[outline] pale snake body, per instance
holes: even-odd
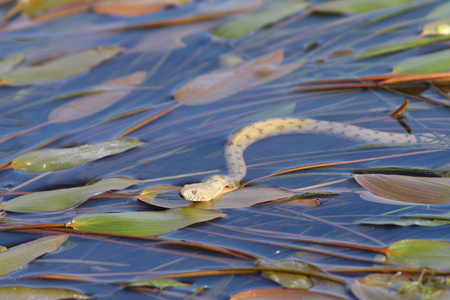
[[[180,194],[184,199],[192,201],[208,201],[213,199],[223,191],[224,187],[238,188],[241,180],[244,178],[247,169],[243,155],[246,148],[257,141],[263,139],[274,136],[298,133],[307,133],[328,135],[361,142],[366,142],[376,144],[446,144],[433,134],[406,134],[378,131],[338,122],[324,121],[310,119],[292,118],[280,118],[278,119],[270,119],[253,123],[238,130],[233,133],[225,147],[224,151],[224,155],[228,171],[228,176],[216,175],[208,178],[204,181],[200,183],[188,184],[181,189]]]

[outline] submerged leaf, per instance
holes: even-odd
[[[260,85],[279,78],[293,71],[301,66],[304,62],[296,62],[279,67],[284,58],[284,50],[279,50],[274,52],[235,66],[224,68],[196,77],[180,87],[175,92],[175,100],[186,105],[200,105],[214,102],[235,94],[243,90],[248,87]]]
[[[133,139],[121,139],[117,140],[111,140],[68,148],[50,149],[43,149],[23,154],[13,159],[11,163],[11,167],[19,171],[28,172],[49,172],[62,170],[78,166],[88,162],[112,155],[120,153],[144,144],[146,143]]]
[[[223,217],[227,215],[218,211],[192,208],[177,208],[159,212],[134,212],[112,213],[82,215],[75,218],[66,225],[80,231],[88,231],[108,233],[121,234],[135,236],[154,236],[163,235],[192,224],[207,221],[219,217]]]
[[[49,252],[58,250],[63,243],[68,239],[69,235],[57,235],[55,236],[50,236],[37,239],[30,242],[24,243],[10,248],[0,253],[0,276],[3,276],[21,268],[25,266],[30,262],[36,258],[40,256]]]
[[[69,209],[77,206],[84,202],[91,197],[98,194],[111,190],[116,190],[123,189],[140,182],[140,180],[123,177],[115,177],[101,180],[92,185],[80,187],[61,189],[49,191],[36,192],[17,197],[11,200],[1,203],[0,204],[0,208],[6,211],[21,212],[31,212],[54,211]]]
[[[450,70],[450,50],[442,50],[433,53],[414,57],[403,61],[395,65],[393,69],[393,73],[411,73],[418,74],[429,73],[442,72]]]
[[[429,268],[447,269],[450,268],[450,242],[434,240],[418,239],[411,239],[407,240],[401,240],[390,245],[386,250],[386,256],[391,263],[418,268],[424,267]]]
[[[178,287],[182,286],[183,287],[193,285],[190,283],[184,283],[172,280],[155,279],[147,280],[144,278],[139,279],[139,280],[131,282],[125,282],[125,287],[137,287],[144,286],[155,287],[160,289],[168,287]]]
[[[312,9],[317,12],[324,13],[337,14],[341,14],[362,13],[401,5],[414,1],[412,0],[336,0],[332,1],[328,1],[315,6]]]
[[[62,288],[40,288],[36,287],[16,286],[2,286],[0,289],[0,299],[20,300],[33,299],[57,300],[60,299],[89,299],[90,296],[74,290]]]
[[[47,119],[52,122],[59,123],[67,122],[83,118],[99,112],[111,106],[128,95],[133,91],[133,87],[141,83],[144,79],[146,75],[146,72],[138,72],[125,76],[103,83],[96,88],[106,90],[103,92],[86,95],[73,100],[52,110]]]
[[[446,225],[450,224],[450,220],[435,219],[431,216],[422,217],[416,216],[399,216],[398,218],[394,218],[380,217],[364,219],[363,221],[357,222],[358,224],[371,225],[380,225],[384,226],[386,225],[407,226],[415,225],[420,226],[439,226]]]
[[[250,34],[253,32],[271,24],[275,23],[304,9],[308,6],[308,3],[303,1],[294,0],[292,1],[285,1],[273,4],[259,11],[236,18],[214,31],[215,36],[227,39],[236,39],[241,38]]]
[[[45,83],[56,81],[68,78],[85,72],[91,68],[113,57],[123,50],[125,48],[113,46],[103,46],[101,47],[80,51],[34,66],[25,66],[8,73],[7,75],[3,77],[1,82],[4,84],[14,86]]]
[[[450,204],[450,178],[422,177],[417,177],[397,175],[372,174],[368,175],[354,174],[353,176],[358,183],[365,188],[376,195],[390,199],[404,202],[437,205],[441,205]]]

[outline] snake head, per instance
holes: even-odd
[[[183,187],[180,191],[180,195],[186,200],[193,201],[209,201],[213,199],[218,196],[226,185],[226,181],[225,176],[216,175],[206,179],[204,182],[192,184],[188,184]]]

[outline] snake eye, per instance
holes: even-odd
[[[196,195],[197,191],[196,189],[192,189],[191,192],[193,195]]]

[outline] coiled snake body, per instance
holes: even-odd
[[[241,180],[245,177],[247,167],[244,160],[243,154],[246,148],[256,141],[266,138],[279,135],[298,133],[307,133],[328,135],[361,142],[366,142],[376,144],[432,144],[444,144],[439,138],[432,134],[405,134],[386,132],[368,129],[352,125],[342,123],[309,119],[293,118],[280,118],[278,119],[270,119],[253,123],[238,130],[233,133],[225,147],[224,154],[228,171],[228,176],[216,175],[208,178],[204,181],[200,183],[188,184],[181,189],[180,194],[184,199],[192,201],[208,201],[213,199],[221,193],[224,187],[238,188]]]

